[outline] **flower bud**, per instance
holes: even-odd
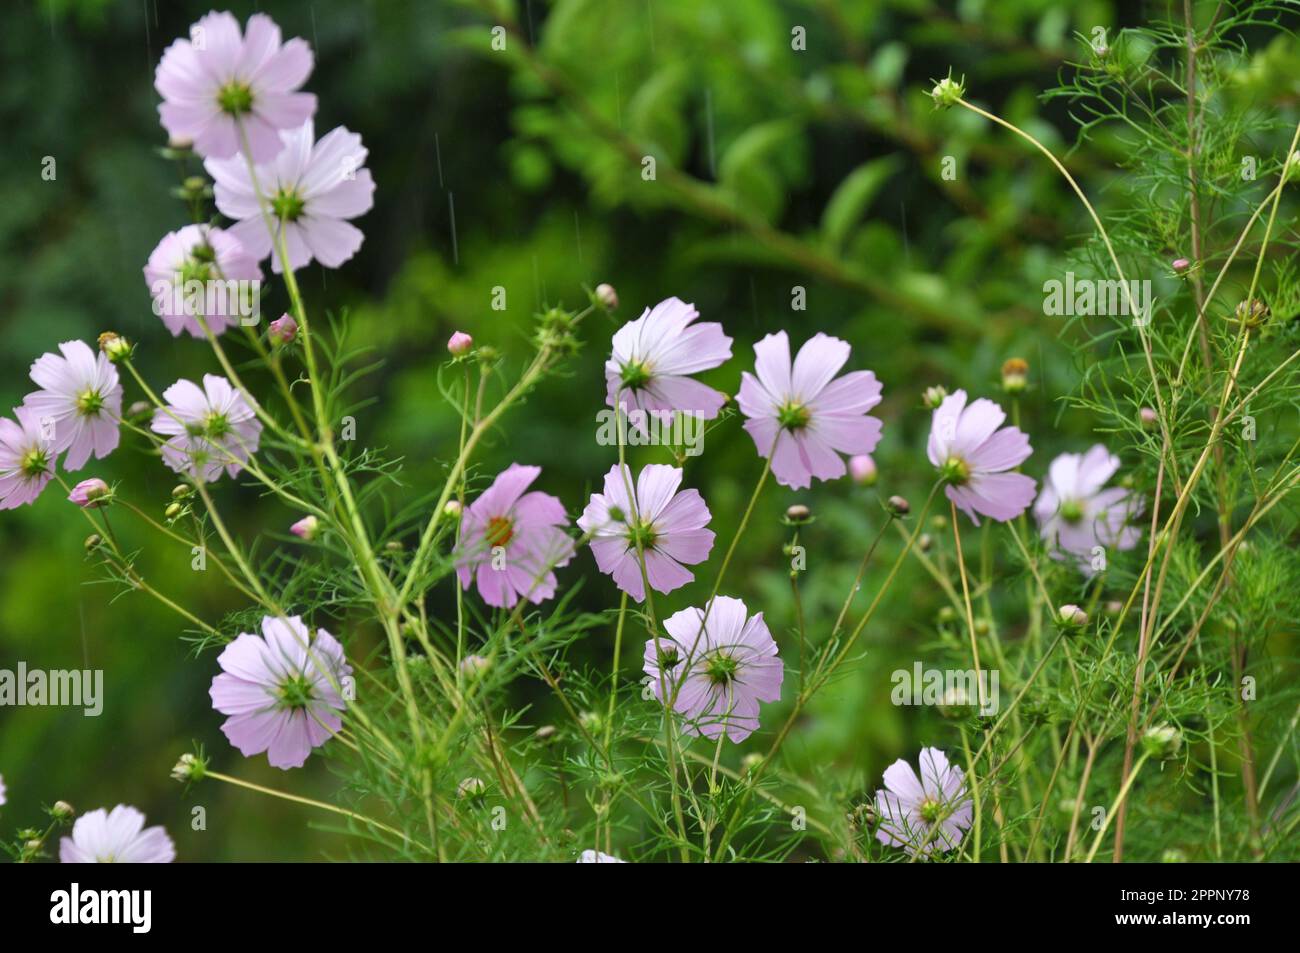
[[[319,526],[319,520],[313,515],[307,515],[290,526],[290,532],[305,541],[311,541],[316,537]]]
[[[811,511],[808,506],[801,504],[795,504],[788,507],[785,513],[785,520],[788,524],[797,525],[807,524],[811,519]]]
[[[1057,620],[1060,625],[1067,628],[1080,628],[1088,623],[1088,615],[1082,608],[1073,604],[1066,604],[1059,607],[1057,611]]]
[[[1142,407],[1138,413],[1139,422],[1144,430],[1152,431],[1158,428],[1159,422],[1159,417],[1157,412],[1153,409],[1149,407]]]
[[[461,673],[467,677],[473,678],[481,675],[487,671],[490,666],[489,659],[474,653],[463,658],[460,662],[458,667]]]
[[[207,765],[205,760],[193,754],[187,753],[181,756],[171,771],[171,777],[180,782],[199,781],[204,777]]]
[[[460,782],[457,787],[457,797],[461,799],[475,800],[482,797],[486,791],[486,785],[480,778],[474,777],[467,777]]]
[[[98,338],[98,344],[101,351],[113,362],[129,358],[134,349],[127,339],[110,330],[100,334]]]
[[[298,332],[298,324],[290,314],[286,313],[271,322],[268,327],[268,337],[275,346],[283,346],[295,340]]]
[[[618,296],[614,287],[607,283],[601,283],[596,288],[594,293],[596,299],[606,311],[611,311],[617,310],[619,303]]]
[[[907,516],[910,512],[910,505],[906,499],[901,496],[895,495],[889,497],[886,503],[886,509],[894,516],[899,518]]]
[[[1023,393],[1026,388],[1029,369],[1028,363],[1023,358],[1009,358],[1001,367],[1002,387],[1005,393],[1014,395]]]
[[[1244,324],[1246,328],[1253,329],[1258,328],[1267,321],[1270,313],[1269,307],[1260,299],[1253,298],[1239,303],[1234,312],[1236,320]]]
[[[743,757],[741,761],[741,773],[747,775],[760,766],[763,760],[763,756],[756,752],[750,752]]]
[[[846,816],[850,825],[861,830],[870,830],[876,825],[878,817],[874,803],[865,801],[856,805],[851,813]]]
[[[1171,267],[1174,274],[1181,277],[1186,275],[1190,271],[1191,263],[1187,258],[1178,258],[1171,263]]]
[[[878,479],[878,470],[871,455],[860,454],[851,457],[848,462],[848,469],[853,481],[859,485],[868,487],[874,485]]]
[[[941,386],[935,385],[926,388],[923,392],[922,397],[923,405],[928,409],[932,410],[938,408],[947,396],[946,389]]]
[[[95,508],[104,506],[111,502],[113,494],[111,489],[105,481],[97,477],[84,480],[74,486],[68,497],[69,501],[82,508]]]
[[[920,552],[927,553],[932,549],[934,542],[933,537],[927,533],[923,533],[918,539],[916,545]]]
[[[389,553],[400,553],[404,551],[404,544],[399,540],[389,540],[384,545],[384,550]]]
[[[181,500],[190,496],[193,492],[193,488],[187,484],[178,484],[171,490],[171,495],[174,500]]]
[[[473,348],[473,338],[468,334],[457,330],[450,338],[447,343],[447,350],[454,356],[458,357],[468,353]]]
[[[174,502],[165,507],[164,516],[169,520],[174,519],[180,515],[183,509],[182,504]]]
[[[102,542],[102,537],[98,534],[90,534],[85,540],[83,544],[84,548],[87,552],[90,552],[97,548]]]
[[[168,142],[168,148],[178,151],[190,151],[193,147],[193,140],[187,137],[174,135],[169,137]]]
[[[547,743],[555,737],[557,730],[554,725],[542,725],[535,731],[535,736],[538,741],[543,743]]]
[[[146,401],[136,401],[129,405],[127,413],[129,417],[139,417],[144,415],[150,413],[153,406]]]
[[[954,105],[964,97],[965,90],[964,85],[964,79],[955,81],[951,78],[951,71],[947,77],[937,82],[930,92],[931,97],[935,104],[936,108],[948,108]]]
[[[75,811],[72,805],[66,801],[60,800],[55,803],[49,810],[50,815],[56,820],[65,821],[69,820],[75,815]]]
[[[1161,724],[1148,729],[1143,736],[1142,743],[1145,751],[1151,756],[1162,760],[1166,760],[1175,756],[1181,747],[1182,738],[1181,733],[1176,727],[1166,724]]]
[[[443,512],[448,518],[455,519],[459,519],[463,511],[463,506],[459,500],[451,499],[443,506]]]
[[[1161,860],[1162,863],[1185,863],[1189,860],[1186,854],[1182,849],[1172,847],[1167,849],[1162,853]]]
[[[1290,181],[1300,176],[1300,150],[1292,152],[1285,164],[1283,171],[1283,181]]]

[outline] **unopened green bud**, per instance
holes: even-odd
[[[931,91],[930,95],[935,104],[936,108],[949,108],[959,102],[965,95],[964,77],[960,80],[953,80],[950,70],[948,77],[936,82]]]
[[[1162,724],[1148,729],[1142,739],[1144,750],[1151,756],[1162,760],[1166,760],[1175,756],[1181,748],[1182,738],[1181,732],[1175,727],[1167,724]]]

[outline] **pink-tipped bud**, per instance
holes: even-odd
[[[617,310],[619,303],[618,295],[614,287],[607,283],[602,283],[597,286],[595,290],[595,296],[604,308],[609,311]]]
[[[447,346],[448,351],[454,356],[461,356],[468,353],[473,348],[473,338],[468,334],[457,330],[448,341]]]
[[[315,538],[320,524],[314,515],[309,515],[292,524],[289,531],[305,541],[310,541]]]
[[[298,325],[292,316],[286,313],[279,318],[271,322],[268,328],[268,335],[273,344],[282,346],[291,342],[297,337]]]
[[[886,502],[886,509],[894,516],[899,518],[906,517],[910,512],[910,505],[904,497],[896,495],[890,497]]]
[[[448,500],[444,507],[443,511],[445,515],[452,519],[460,519],[463,509],[462,504],[457,500]]]
[[[1191,262],[1185,258],[1177,258],[1171,264],[1171,268],[1175,274],[1181,276],[1187,274],[1191,267]]]
[[[871,456],[862,454],[853,456],[848,460],[848,467],[851,477],[856,484],[863,486],[872,486],[877,482],[878,474],[877,468]]]
[[[1138,413],[1140,425],[1146,430],[1154,430],[1158,427],[1159,421],[1159,417],[1156,411],[1149,407],[1141,407]]]
[[[69,501],[82,508],[93,508],[105,505],[112,500],[112,491],[106,482],[99,478],[90,478],[80,482],[73,488],[68,497]]]
[[[1060,606],[1057,612],[1058,621],[1063,627],[1078,628],[1088,624],[1088,614],[1080,607],[1072,603]]]

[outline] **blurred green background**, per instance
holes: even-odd
[[[1112,31],[1166,13],[1167,4],[1007,0],[938,4],[917,0],[527,2],[516,5],[318,1],[229,4],[240,20],[259,9],[316,49],[317,134],[341,124],[362,134],[378,189],[359,256],[335,272],[313,266],[300,276],[312,312],[346,310],[352,341],[373,346],[386,365],[359,388],[376,402],[358,415],[358,441],[405,457],[411,493],[431,489],[455,449],[456,423],[436,387],[446,339],[457,328],[505,353],[507,374],[523,366],[534,312],[545,304],[583,304],[583,286],[610,281],[621,298],[620,322],[670,294],[691,302],[735,338],[734,360],[705,379],[733,395],[759,336],[785,327],[797,343],[820,329],[851,341],[853,367],[874,369],[884,383],[880,491],[921,498],[928,483],[920,389],[936,382],[994,397],[1001,362],[1015,354],[1031,361],[1033,388],[1022,405],[1038,475],[1053,453],[1087,447],[1090,421],[1057,405],[1078,379],[1059,320],[1041,315],[1041,282],[1064,271],[1089,228],[1079,208],[1041,158],[966,112],[937,113],[926,94],[936,77],[965,74],[972,97],[1022,125],[1068,161],[1103,208],[1124,191],[1115,167],[1124,146],[1104,133],[1072,152],[1076,127],[1064,102],[1038,100],[1097,25]],[[29,362],[61,341],[115,330],[139,342],[138,362],[155,387],[216,369],[208,348],[188,338],[172,339],[151,312],[141,269],[159,237],[189,220],[171,190],[177,171],[163,159],[152,74],[163,49],[210,7],[206,2],[47,0],[11,4],[5,15],[0,93],[0,408],[22,401]],[[182,860],[303,859],[346,855],[347,845],[292,807],[210,783],[185,798],[167,771],[197,739],[223,771],[320,797],[335,784],[325,758],[287,776],[229,748],[207,698],[214,656],[192,657],[175,616],[138,594],[113,600],[83,556],[84,520],[53,486],[35,506],[0,515],[0,667],[104,668],[107,702],[98,719],[60,708],[0,710],[0,771],[10,788],[0,830],[37,823],[40,804],[66,798],[80,810],[131,802],[174,834]],[[937,715],[889,705],[887,672],[924,654],[941,594],[912,567],[866,638],[869,657],[816,704],[787,753],[847,797],[874,783],[888,763],[935,737]],[[879,514],[873,494],[842,482],[799,494],[770,486],[726,587],[765,613],[783,647],[793,619],[778,514],[796,500],[814,507],[805,595],[809,618],[832,619]],[[539,487],[560,496],[575,516],[615,457],[594,439],[612,320],[584,325],[585,351],[511,415],[482,458],[487,474],[515,460],[544,467]],[[724,543],[760,470],[752,443],[734,421],[713,433],[686,476],[705,495]],[[148,537],[121,517],[118,531],[143,551],[141,573],[207,619],[241,606],[216,575],[190,572],[188,552]],[[1293,41],[1262,31],[1253,70],[1239,78],[1239,95],[1263,109],[1295,108],[1300,56]],[[161,513],[174,480],[155,458],[122,450],[78,475],[103,475],[141,506]],[[283,531],[298,515],[226,479],[217,495],[243,539]],[[617,601],[585,552],[561,574],[562,584],[589,573],[580,604],[597,611]],[[577,652],[594,665],[607,665],[609,639],[598,629]],[[703,596],[699,583],[663,601],[673,611]],[[207,808],[206,831],[190,829],[194,805]],[[508,25],[506,50],[492,49],[495,24]],[[488,307],[496,286],[508,293],[504,312]],[[285,304],[277,287],[263,305],[277,315]],[[656,157],[656,180],[641,177],[644,155]],[[54,181],[40,177],[45,156],[58,163]],[[796,286],[806,291],[807,310],[791,310]]]

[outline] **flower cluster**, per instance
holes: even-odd
[[[613,332],[605,368],[605,399],[620,426],[618,456],[575,520],[559,497],[538,488],[542,467],[512,463],[465,506],[466,487],[478,478],[461,458],[403,584],[375,560],[375,599],[398,666],[408,626],[428,608],[406,597],[448,520],[457,521],[448,564],[462,592],[475,589],[485,605],[518,615],[557,596],[558,574],[586,547],[620,593],[619,635],[629,600],[642,605],[649,634],[641,659],[644,687],[661,709],[673,745],[683,735],[740,745],[761,728],[762,704],[780,704],[786,673],[781,648],[763,614],[722,590],[731,554],[768,479],[793,491],[844,478],[865,489],[882,480],[874,455],[884,433],[882,384],[873,371],[855,367],[850,342],[816,332],[794,352],[786,330],[760,338],[732,396],[699,379],[731,361],[733,338],[678,297],[667,297]],[[270,413],[243,385],[219,339],[232,328],[258,325],[263,265],[284,276],[293,308],[252,338],[297,407],[277,361],[302,346],[310,359],[310,328],[292,274],[314,262],[335,269],[359,253],[365,236],[352,222],[373,206],[375,185],[360,135],[340,126],[316,138],[316,97],[301,90],[313,70],[313,50],[300,38],[285,41],[271,18],[255,13],[244,28],[228,13],[209,13],[166,50],[154,78],[171,150],[201,157],[223,225],[196,218],[161,238],[142,269],[155,313],[171,335],[207,341],[227,375],[177,380],[157,397],[132,362],[134,346],[108,333],[97,352],[82,341],[66,341],[31,364],[34,391],[0,425],[0,509],[32,503],[48,483],[114,452],[123,434],[140,437],[182,481],[165,515],[177,521],[195,489],[212,510],[206,483],[244,474],[288,494],[262,472],[272,454],[258,449],[293,445]],[[1090,575],[1102,570],[1097,551],[1136,547],[1142,502],[1124,485],[1108,487],[1121,462],[1102,445],[1053,459],[1041,487],[1021,469],[1033,454],[1030,439],[995,401],[933,387],[924,395],[931,417],[925,451],[954,514],[1006,523],[1032,510],[1048,553]],[[341,731],[353,697],[353,670],[342,642],[325,629],[279,609],[248,573],[265,614],[257,631],[229,636],[205,624],[222,649],[208,695],[231,747],[280,769],[297,768]],[[759,484],[707,597],[669,614],[653,603],[694,583],[714,552],[713,513],[682,465],[627,463],[623,422],[648,437],[650,427],[688,417],[726,424],[733,404],[762,464]],[[937,748],[925,747],[917,770],[901,759],[887,768],[871,805],[877,841],[924,859],[957,849],[974,820],[966,775]],[[316,406],[318,433],[301,420],[298,447],[313,457],[331,497],[342,483],[337,511],[287,496],[300,516],[288,529],[311,552],[365,536],[367,519],[350,504],[349,472],[336,461],[325,412]],[[176,856],[171,839],[133,807],[82,815],[59,847],[63,862],[169,862]],[[462,704],[504,669],[494,652],[469,653],[461,625],[456,653],[436,684]],[[63,488],[91,523],[121,492],[98,476]],[[459,331],[446,344],[454,366],[491,366],[493,351]],[[1004,392],[1015,396],[1029,387],[1028,366],[1015,358],[1004,367]],[[489,795],[487,781],[468,776],[456,787],[456,801],[476,804]],[[545,341],[571,340],[572,319],[557,309],[547,316]],[[122,367],[151,403],[123,414]],[[785,524],[801,533],[813,515],[802,501],[786,509]],[[189,755],[176,766],[178,780],[204,777],[207,763]],[[1061,625],[1083,629],[1088,613],[1070,604],[1056,615]],[[956,104],[963,90],[949,79],[936,85],[935,100]],[[908,517],[909,502],[893,495],[884,503],[889,520]],[[601,284],[592,307],[616,309],[615,289]],[[611,854],[585,849],[580,863],[623,863]],[[420,639],[424,672],[434,671],[432,640]],[[114,566],[133,584],[142,582],[125,561]],[[789,729],[804,704],[805,670]],[[305,386],[321,397],[309,360]],[[383,556],[404,551],[402,541],[390,540]]]

